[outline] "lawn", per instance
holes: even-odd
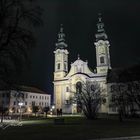
[[[38,140],[42,139],[47,140],[84,140],[96,138],[114,137],[127,136],[136,136],[140,135],[140,119],[126,120],[122,123],[120,123],[117,119],[111,118],[105,119],[101,118],[96,120],[91,121],[84,119],[86,118],[78,117],[65,117],[65,124],[57,125],[52,122],[54,122],[54,118],[45,119],[39,120],[32,120],[26,121],[28,120],[23,121],[23,126],[19,127],[10,127],[5,130],[0,130],[0,140],[29,140],[27,139],[34,140]]]

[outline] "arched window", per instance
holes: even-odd
[[[82,83],[81,82],[77,82],[76,85],[76,93],[81,93],[82,91]]]
[[[101,58],[100,56],[100,62],[101,64],[105,63],[103,55]]]
[[[59,71],[60,67],[60,63],[57,64],[57,68]]]

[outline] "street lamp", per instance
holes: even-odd
[[[52,105],[50,111],[51,111],[51,115],[54,115],[55,107],[55,105]]]
[[[19,102],[18,104],[20,107],[20,117],[19,119],[21,122],[22,118],[22,113],[21,109],[24,104],[23,102]]]
[[[52,105],[52,109],[55,109],[55,107],[56,106]]]

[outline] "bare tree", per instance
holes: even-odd
[[[39,111],[39,106],[32,105],[32,113],[35,113],[35,117],[36,115]]]
[[[128,89],[126,93],[128,97],[131,102],[131,106],[130,111],[131,111],[131,115],[134,116],[136,115],[136,112],[137,110],[140,111],[140,81],[131,81],[127,83],[127,85]]]
[[[43,112],[45,112],[46,116],[47,119],[47,115],[50,109],[50,107],[48,106],[43,108]]]
[[[99,112],[99,110],[102,104],[106,102],[106,98],[105,98],[106,96],[103,91],[104,91],[102,87],[98,84],[98,82],[94,81],[96,82],[85,81],[87,82],[78,82],[76,86],[76,91],[75,96],[74,98],[76,102],[78,107],[82,110],[87,119],[93,119],[97,118],[97,116]]]
[[[37,6],[36,6],[34,1],[30,0],[23,0],[25,1],[19,0],[0,0],[0,84],[1,88],[2,88],[13,85],[17,80],[17,78],[21,72],[24,63],[27,62],[28,55],[28,49],[34,46],[35,44],[35,37],[33,34],[33,27],[39,25],[43,22],[42,21],[40,17],[41,13],[41,9]]]
[[[119,116],[119,120],[122,121],[123,121],[123,117],[127,117],[132,116],[130,117],[135,117],[136,113],[136,110],[140,109],[140,82],[138,81],[130,81],[128,82],[120,83],[116,83],[111,85],[111,104],[110,102],[111,107],[116,107],[118,111]]]
[[[126,107],[127,109],[127,105],[129,105],[128,102],[128,96],[126,94],[127,89],[125,84],[123,83],[114,83],[116,84],[112,84],[111,87],[110,101],[110,105],[109,106],[113,108],[113,107],[117,108],[119,119],[121,123],[123,120],[123,116],[127,114]]]
[[[41,16],[42,12],[42,10],[35,3],[35,1],[31,0],[0,0],[0,89],[9,90],[16,84],[18,83],[18,77],[20,77],[24,64],[28,62],[28,50],[33,47],[35,46],[35,37],[32,29],[36,26],[38,26],[42,24]],[[3,104],[2,107],[4,108]]]

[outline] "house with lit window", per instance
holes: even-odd
[[[41,113],[41,110],[45,107],[50,107],[51,103],[51,95],[46,93],[47,92],[42,91],[39,89],[33,87],[21,86],[17,88],[19,89],[18,90],[14,90],[14,89],[7,91],[0,91],[0,107],[8,108],[11,113],[18,113],[21,107],[23,111],[23,113],[28,113],[26,114],[32,113],[32,106],[38,106]]]

